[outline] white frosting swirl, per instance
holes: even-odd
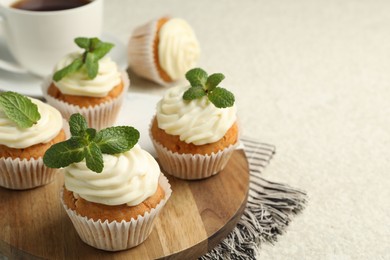
[[[159,31],[159,39],[158,52],[160,65],[166,73],[170,76],[172,80],[177,80],[183,78],[188,70],[195,67],[200,55],[200,47],[194,32],[187,22],[185,20],[177,18],[171,18],[163,25]]]
[[[153,157],[149,153],[144,150],[137,144],[130,150],[124,153],[113,155],[103,154],[104,168],[101,173],[97,173],[88,169],[84,160],[78,163],[75,163],[65,168],[65,187],[69,190],[74,192],[76,196],[83,198],[88,201],[108,205],[117,205],[126,204],[130,206],[137,205],[155,193],[157,189],[160,172],[159,166]]]
[[[199,99],[188,101],[183,100],[182,95],[188,88],[188,86],[177,86],[168,89],[162,99],[158,102],[156,114],[159,128],[165,130],[165,132],[171,135],[176,135],[180,136],[180,140],[188,143],[192,143],[196,145],[201,145],[218,141],[223,137],[236,120],[236,106],[221,109],[216,107],[210,102],[206,96]]]
[[[110,58],[106,56],[98,61],[99,66],[99,70],[97,76],[93,79],[89,79],[86,71],[85,67],[73,73],[67,75],[59,81],[54,83],[59,90],[64,94],[81,96],[98,97],[105,97],[114,87],[120,83],[121,79],[121,75],[115,62],[110,59]],[[69,65],[72,61],[81,56],[81,53],[75,52],[67,55],[60,60],[55,67],[55,72]]]
[[[7,117],[4,112],[0,108],[0,144],[12,148],[18,148],[16,149],[26,148],[36,144],[42,143],[46,143],[50,141],[57,136],[60,131],[63,127],[63,119],[59,111],[55,109],[55,108],[36,99],[30,98],[33,103],[36,104],[41,117],[36,124],[28,128],[21,128],[14,122]]]

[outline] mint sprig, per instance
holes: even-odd
[[[77,58],[71,63],[69,65],[54,73],[53,80],[57,82],[67,75],[75,72],[79,70],[85,66],[87,73],[89,79],[93,79],[98,75],[99,65],[98,61],[106,55],[114,46],[114,44],[106,42],[103,42],[97,38],[91,38],[79,37],[74,40],[77,45],[81,48],[85,50],[81,57]]]
[[[131,150],[138,141],[140,136],[139,131],[132,127],[128,126],[118,126],[106,128],[98,131],[92,128],[88,128],[87,122],[82,115],[77,113],[72,115],[69,121],[70,131],[72,135],[70,139],[53,145],[46,152],[43,158],[44,164],[50,168],[60,168],[65,167],[73,163],[77,163],[85,159],[87,167],[91,170],[98,173],[102,172],[104,166],[103,163],[103,154],[116,154]]]
[[[21,128],[28,128],[37,123],[37,122],[41,117],[38,111],[38,107],[28,98],[15,92],[7,91],[9,92],[4,92],[0,94],[0,109],[2,109],[7,117],[14,122]]]
[[[218,86],[225,77],[222,73],[215,73],[209,76],[203,69],[199,68],[195,68],[188,71],[185,76],[192,86],[184,92],[183,97],[184,100],[192,100],[207,96],[210,102],[211,102],[218,108],[224,108],[233,106],[235,101],[234,95],[229,91],[223,88]]]

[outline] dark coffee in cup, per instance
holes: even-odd
[[[82,6],[87,4],[91,2],[91,0],[19,0],[12,4],[11,7],[14,8],[23,10],[34,11],[56,11],[70,9]]]

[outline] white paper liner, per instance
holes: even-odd
[[[9,157],[4,159],[4,157],[0,159],[0,186],[10,189],[20,190],[29,189],[41,186],[49,183],[53,181],[58,173],[59,170],[46,167],[43,162],[42,158],[37,159],[31,158],[30,160],[17,158],[15,159]]]
[[[157,68],[156,62],[154,58],[154,40],[156,36],[157,30],[157,23],[159,19],[154,20],[149,22],[134,29],[134,30],[128,44],[128,59],[129,67],[138,75],[153,81],[163,86],[167,86],[171,84],[171,82],[166,82],[161,78]]]
[[[194,154],[180,154],[169,150],[154,139],[152,135],[150,134],[151,139],[156,151],[159,163],[164,172],[181,179],[190,180],[196,180],[210,177],[218,173],[224,169],[234,151],[239,144],[238,140],[235,145],[231,145],[224,149],[210,155]]]
[[[75,105],[73,105],[57,99],[47,94],[47,90],[52,82],[52,76],[46,78],[42,86],[42,92],[44,97],[49,104],[58,109],[66,120],[69,120],[70,116],[75,113],[79,113],[83,115],[87,121],[89,127],[94,128],[98,130],[114,125],[121,108],[124,98],[128,90],[130,83],[129,78],[126,72],[121,72],[121,76],[124,86],[122,92],[119,96],[112,100],[92,107],[82,107]]]
[[[69,209],[65,204],[63,200],[63,192],[61,192],[61,201],[77,232],[82,240],[89,245],[96,248],[108,251],[118,251],[128,249],[136,246],[143,242],[151,233],[153,226],[153,220],[157,217],[172,193],[171,187],[166,177],[161,173],[159,180],[159,184],[165,192],[165,196],[157,206],[143,216],[139,215],[136,220],[118,222],[118,221],[107,222],[109,221],[107,220],[103,222],[101,220],[95,221],[92,219],[78,215],[76,211]]]

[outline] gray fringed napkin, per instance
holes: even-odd
[[[227,259],[255,259],[260,247],[261,243],[266,242],[274,243],[277,239],[278,235],[282,234],[294,215],[300,212],[305,206],[307,197],[306,193],[284,184],[267,181],[260,176],[262,172],[272,158],[275,152],[275,146],[263,143],[247,138],[242,138],[245,153],[249,164],[250,176],[249,192],[247,205],[242,216],[237,225],[229,235],[218,245],[212,250],[198,259],[202,260]]]

